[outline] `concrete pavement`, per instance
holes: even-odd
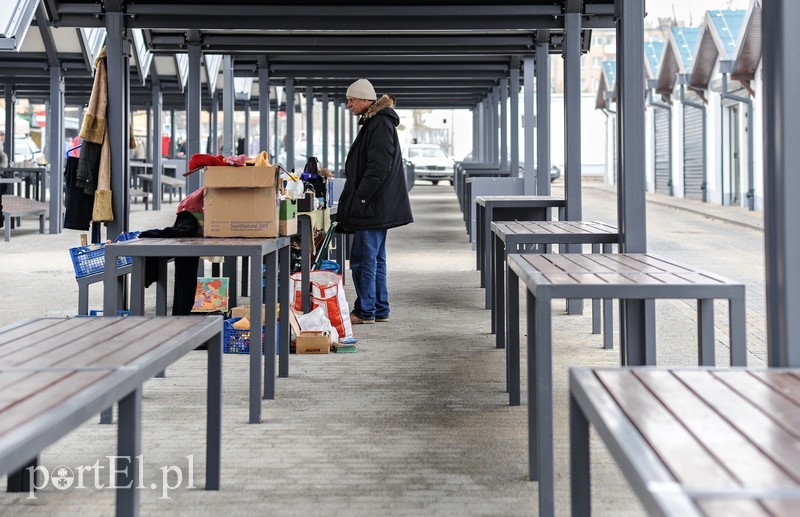
[[[279,379],[277,400],[263,402],[264,423],[247,425],[247,357],[227,355],[224,361],[222,489],[217,492],[203,492],[204,452],[205,352],[195,351],[167,371],[167,377],[146,382],[143,401],[144,485],[141,495],[141,515],[536,515],[537,483],[527,480],[526,390],[521,407],[509,407],[504,389],[504,351],[495,349],[475,262],[452,188],[420,184],[411,191],[415,224],[389,232],[391,323],[355,327],[360,346],[357,354],[291,357],[290,378]],[[765,364],[763,233],[755,228],[687,210],[683,201],[648,197],[648,249],[747,283],[749,362],[754,365]],[[77,290],[67,248],[78,244],[77,232],[40,236],[31,220],[6,243],[0,243],[0,283],[3,295],[0,325],[30,316],[75,314]],[[570,317],[555,303],[553,319],[554,361],[556,503],[559,516],[569,512],[567,376],[569,366],[617,366],[619,350],[603,350],[600,336],[590,334],[591,313]],[[28,494],[0,494],[0,514],[13,516],[48,515],[113,515],[115,494],[107,488],[94,488],[59,490],[50,484],[29,500]],[[47,469],[105,464],[116,449],[116,428],[90,421],[44,452],[40,460]],[[657,303],[658,360],[663,365],[695,365],[696,324],[693,303],[674,301]],[[602,445],[595,437],[592,442],[594,514],[610,516],[645,514]],[[584,188],[584,219],[616,221],[615,197],[606,187]],[[168,226],[174,218],[173,205],[159,212],[145,212],[134,204],[132,230]],[[716,304],[717,363],[726,364],[727,325],[725,304]],[[171,466],[182,469],[182,483],[173,475],[168,481],[181,487],[164,493],[163,471]],[[89,307],[101,308],[101,292],[95,285]],[[729,208],[707,207],[730,217]],[[147,308],[154,308],[153,293],[148,293]],[[197,488],[187,488],[190,473]],[[348,283],[348,300],[355,298]]]

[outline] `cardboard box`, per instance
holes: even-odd
[[[230,317],[233,318],[239,317],[240,318],[246,318],[250,319],[250,304],[244,304],[238,306],[231,309],[230,313]],[[262,323],[266,322],[265,313],[265,305],[262,304],[262,309],[261,313]],[[278,303],[276,307],[276,321],[280,316],[280,304]]]
[[[297,354],[326,354],[330,353],[331,340],[330,335],[327,331],[307,331],[301,330],[296,337],[296,344],[295,346]]]
[[[295,352],[298,354],[326,354],[330,353],[331,343],[331,338],[328,332],[316,330],[301,330],[295,312],[292,308],[289,313],[289,320],[290,326],[295,336]]]
[[[218,166],[206,168],[204,172],[204,237],[278,237],[279,206],[277,193],[278,177],[278,167],[245,167]]]
[[[296,218],[288,220],[279,220],[279,235],[284,236],[293,235],[297,234],[298,230],[298,222]]]
[[[287,220],[296,219],[297,213],[297,201],[293,199],[284,199],[280,201],[280,220]]]

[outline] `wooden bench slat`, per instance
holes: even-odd
[[[696,375],[689,372],[679,372],[675,374],[691,389],[702,394],[704,401],[715,411],[725,418],[744,435],[795,479],[800,484],[800,450],[797,446],[797,440],[783,428],[779,427],[758,407],[754,406],[744,398],[733,392],[723,383],[711,375]],[[780,395],[774,393],[763,401],[764,408],[777,401]]]
[[[763,371],[752,371],[751,374],[757,377],[763,382],[767,383],[771,387],[800,406],[800,376],[792,372],[772,372],[768,373]]]
[[[702,487],[712,478],[718,486],[736,487],[737,483],[723,467],[697,441],[673,416],[649,390],[634,376],[624,371],[603,370],[595,372],[598,378],[648,443],[660,457],[679,483],[691,487]]]
[[[16,428],[24,423],[92,385],[104,377],[108,376],[112,372],[107,371],[81,372],[81,375],[75,375],[74,372],[60,373],[62,378],[41,389],[10,407],[2,411],[0,421],[0,435]],[[35,375],[35,377],[43,376],[47,379],[51,379],[54,372],[43,372]]]
[[[747,498],[718,498],[714,499],[704,498],[697,498],[695,502],[705,515],[709,517],[754,517],[771,515],[766,508],[757,502]]]
[[[791,487],[795,485],[795,481],[721,415],[715,412],[680,380],[668,371],[647,370],[635,372],[636,376],[672,414],[672,418],[686,428],[704,448],[746,488]],[[711,372],[701,372],[697,374],[693,372],[692,377],[701,377],[713,381]],[[705,481],[705,487],[715,487],[715,479],[710,478]],[[652,443],[653,448],[658,452],[660,448],[660,443]]]
[[[33,346],[40,346],[43,341],[40,333],[46,333],[55,326],[62,325],[66,322],[66,320],[55,322],[44,320],[36,320],[31,322],[0,333],[0,367],[5,365],[6,358],[20,350]]]
[[[796,402],[788,398],[768,384],[761,381],[756,375],[741,375],[740,372],[719,371],[714,373],[714,376],[726,384],[729,388],[748,400],[754,406],[758,408],[769,408],[768,415],[776,425],[781,427],[800,441],[800,413]],[[729,375],[732,373],[740,374],[735,376]]]

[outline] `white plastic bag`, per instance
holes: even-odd
[[[296,314],[296,319],[301,330],[324,331],[330,332],[332,342],[335,343],[340,339],[336,328],[332,326],[322,306],[318,306],[307,314]]]

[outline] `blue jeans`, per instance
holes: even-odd
[[[350,262],[356,295],[353,312],[360,318],[368,320],[389,317],[386,258],[386,245],[387,229],[355,230],[350,255]]]

